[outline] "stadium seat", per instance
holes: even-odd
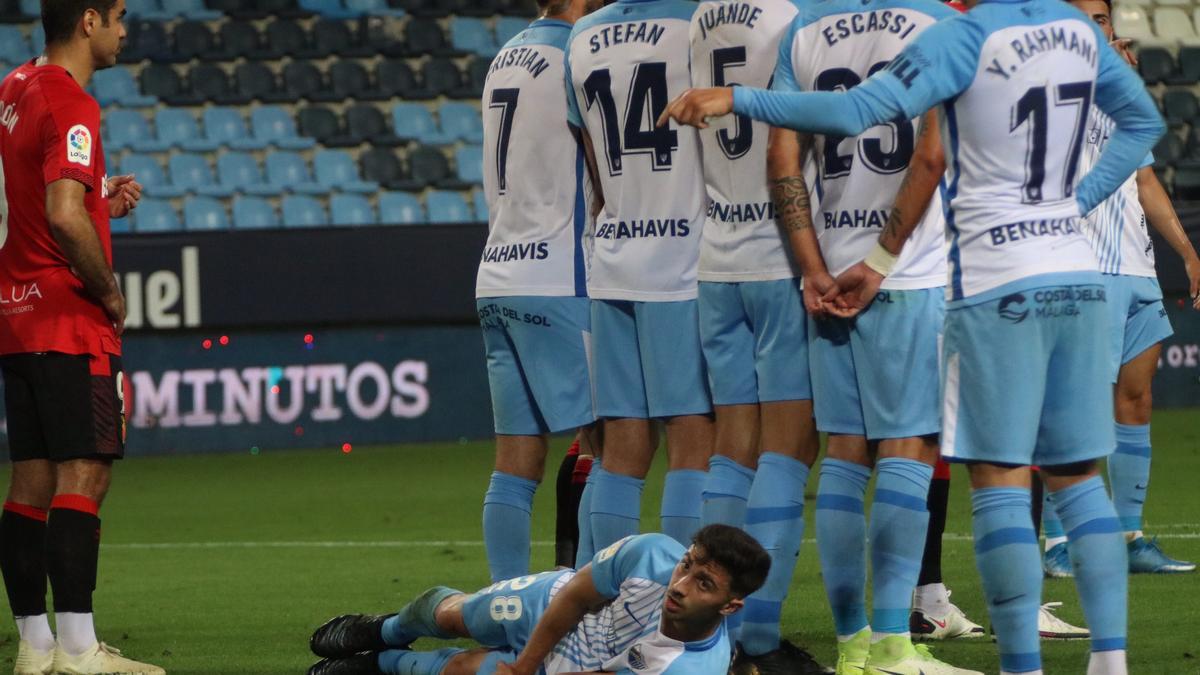
[[[217,21],[224,17],[224,13],[207,7],[204,0],[164,0],[164,10],[191,20],[202,21]]]
[[[373,100],[384,100],[394,98],[402,98],[412,100],[422,100],[434,98],[432,93],[417,84],[417,78],[406,60],[399,59],[384,59],[377,64],[375,70],[375,85],[368,95]]]
[[[283,69],[282,74],[283,89],[291,99],[307,99],[313,101],[330,101],[337,100],[327,88],[324,77],[320,71],[312,62],[303,60],[289,62]]]
[[[460,180],[470,184],[483,185],[483,156],[482,147],[474,145],[468,145],[457,149],[455,157],[457,173]]]
[[[407,225],[420,224],[426,222],[424,209],[419,200],[414,195],[403,192],[382,192],[379,197],[379,222],[383,224],[400,225]]]
[[[453,98],[467,98],[473,96],[473,93],[464,87],[462,73],[454,62],[446,58],[433,58],[426,62],[422,69],[422,79],[425,88],[432,92],[434,96],[447,96]]]
[[[339,150],[321,150],[315,153],[313,161],[315,172],[316,181],[328,191],[340,191],[363,194],[371,193],[377,191],[380,187],[378,183],[363,180],[359,174],[358,166],[347,152]]]
[[[230,61],[240,58],[257,59],[262,57],[263,48],[261,35],[256,27],[251,23],[243,21],[227,21],[221,25],[218,33],[219,37],[219,46],[210,51],[206,58],[221,61]]]
[[[404,28],[405,38],[404,42],[409,56],[448,55],[454,52],[446,43],[445,35],[441,26],[437,21],[430,18],[412,17]]]
[[[156,21],[165,21],[172,18],[171,14],[163,10],[162,5],[159,0],[127,0],[126,5],[126,10],[128,15],[135,18]]]
[[[172,66],[164,63],[154,63],[144,67],[139,76],[140,90],[145,94],[166,100],[180,95],[184,91],[180,76]]]
[[[215,180],[211,169],[205,156],[197,154],[185,153],[180,153],[172,156],[169,160],[169,167],[173,185],[202,196],[225,198],[232,196],[235,190],[232,186],[218,184]]]
[[[352,226],[375,225],[378,221],[374,209],[366,197],[359,194],[334,194],[330,200],[330,224],[335,225]]]
[[[126,157],[120,164],[120,169],[123,174],[132,174],[143,187],[145,196],[156,198],[167,199],[183,196],[186,191],[170,182],[161,164],[151,156],[134,154]]]
[[[404,140],[393,134],[387,123],[386,117],[378,108],[370,104],[357,104],[347,109],[345,113],[346,125],[346,135],[354,145],[370,141],[373,145],[392,146],[403,144]]]
[[[322,15],[324,17],[334,19],[343,19],[354,18],[359,15],[357,12],[347,9],[341,0],[299,0],[299,7],[304,10]]]
[[[525,19],[510,17],[499,17],[496,22],[496,26],[495,30],[497,42],[502,46],[504,45],[517,35],[525,30],[529,26],[529,22]]]
[[[126,41],[118,57],[119,61],[125,63],[133,63],[148,59],[157,63],[182,61],[174,53],[170,46],[164,24],[158,21],[138,20],[127,24],[127,36]]]
[[[18,4],[21,10],[21,13],[31,18],[31,20],[40,17],[40,10],[41,0],[19,0]]]
[[[147,107],[156,105],[158,101],[156,97],[141,94],[131,72],[127,68],[118,66],[98,71],[94,74],[91,89],[95,92],[95,96],[102,107],[107,107],[113,104],[119,104],[126,107]]]
[[[393,9],[398,14],[368,16],[360,21],[360,40],[376,54],[385,57],[402,57],[407,55],[407,49],[404,43],[404,27],[407,22],[398,18],[405,13],[403,9]]]
[[[346,59],[335,62],[330,68],[330,81],[331,97],[335,100],[358,99],[363,97],[363,93],[370,89],[370,78],[366,69],[357,61]]]
[[[251,114],[251,125],[253,133],[256,139],[267,142],[276,147],[288,150],[302,150],[314,147],[316,143],[314,139],[301,137],[297,134],[294,120],[290,113],[280,107],[274,106],[262,106],[253,110]]]
[[[1180,88],[1167,89],[1163,96],[1163,105],[1164,115],[1168,123],[1179,125],[1191,121],[1200,114],[1200,104],[1190,89]]]
[[[314,138],[322,145],[333,147],[341,147],[358,144],[344,134],[339,121],[338,115],[329,108],[318,106],[310,106],[300,110],[297,115],[299,132],[302,136]]]
[[[209,139],[236,150],[261,150],[266,148],[268,144],[264,141],[250,136],[243,118],[239,110],[230,108],[213,107],[205,109],[204,116],[205,135]]]
[[[450,164],[444,154],[436,148],[423,146],[410,153],[408,159],[410,173],[413,179],[423,186],[434,186],[452,189],[459,189],[468,185],[451,178]]]
[[[396,136],[409,140],[418,140],[426,144],[448,144],[454,140],[439,131],[431,113],[424,104],[402,102],[393,106],[393,130]]]
[[[324,208],[319,201],[311,197],[295,195],[287,195],[282,202],[283,223],[284,227],[306,227],[325,226],[329,224],[329,218]]]
[[[1176,133],[1168,131],[1158,142],[1153,149],[1156,166],[1162,167],[1174,164],[1180,160],[1183,155],[1184,148],[1183,142]]]
[[[1138,52],[1139,71],[1143,79],[1149,84],[1154,84],[1162,82],[1170,78],[1175,71],[1175,64],[1171,53],[1165,49],[1157,47],[1145,47]]]
[[[470,17],[456,16],[451,20],[450,33],[452,46],[456,51],[494,57],[498,51],[498,47],[494,33],[482,19]]]
[[[476,219],[482,222],[488,221],[489,210],[487,205],[486,196],[482,189],[473,190],[473,200]]]
[[[477,144],[483,142],[483,132],[480,109],[470,104],[462,102],[447,102],[440,107],[438,114],[440,121],[440,128],[445,135],[451,138]]]
[[[232,152],[221,155],[217,161],[217,176],[220,185],[230,190],[257,196],[268,196],[280,194],[281,188],[267,184],[258,163],[252,155],[240,152]]]
[[[267,155],[266,160],[266,175],[268,184],[275,188],[279,193],[292,192],[302,194],[323,194],[330,192],[328,188],[314,181],[307,162],[301,155],[291,152],[275,152]]]
[[[360,164],[362,171],[362,175],[365,180],[373,181],[385,186],[389,189],[396,190],[421,191],[425,186],[412,179],[399,159],[391,149],[380,147],[374,147],[363,153],[360,157]]]
[[[110,232],[113,234],[123,234],[132,232],[132,221],[131,217],[127,216],[123,218],[110,218]]]
[[[460,193],[456,192],[435,190],[430,192],[426,198],[426,204],[429,222],[437,224],[458,223],[464,223],[475,222],[471,208]]]
[[[265,19],[271,17],[294,18],[303,18],[311,15],[306,11],[298,8],[295,0],[206,0],[206,4],[212,9],[218,10],[236,19],[249,20]]]
[[[171,144],[157,138],[151,133],[148,121],[139,112],[132,110],[116,109],[107,114],[106,123],[107,132],[105,136],[112,149],[117,150],[130,147],[140,152],[162,152],[170,148]]]
[[[1178,199],[1192,201],[1200,199],[1200,168],[1184,168],[1176,171],[1174,176],[1173,187],[1174,196]]]
[[[257,100],[268,103],[288,101],[288,94],[279,90],[274,73],[266,65],[256,62],[247,62],[238,65],[234,72],[234,83],[233,92],[243,101]],[[235,103],[231,100],[227,103]]]
[[[32,52],[31,56],[40,55],[44,53],[45,45],[45,35],[43,27],[39,21],[31,27],[29,38],[29,44]]]
[[[1167,81],[1171,84],[1192,85],[1200,83],[1200,46],[1183,46],[1178,53],[1178,72]]]
[[[174,147],[181,148],[190,152],[211,152],[216,150],[220,144],[201,135],[196,119],[191,112],[185,109],[173,108],[161,108],[156,112],[155,125],[159,140],[167,143]]]
[[[256,197],[236,197],[233,202],[232,208],[233,218],[233,228],[238,229],[257,229],[274,228],[280,226],[279,217],[274,208],[267,200]]]
[[[296,22],[288,19],[277,19],[268,25],[265,31],[266,48],[263,57],[275,59],[285,56],[296,58],[310,58],[315,55],[310,46],[308,33]]]
[[[190,231],[219,230],[229,229],[230,225],[228,216],[223,202],[209,197],[198,196],[187,199],[184,205],[184,221],[185,229]]]
[[[1196,44],[1200,41],[1188,15],[1184,10],[1178,7],[1157,7],[1154,11],[1154,19],[1155,33],[1159,41],[1170,43]]]
[[[224,105],[233,102],[248,102],[248,99],[232,94],[228,75],[220,66],[210,63],[203,63],[190,68],[188,75],[188,93],[171,98],[168,102],[173,105],[185,105],[196,106],[211,102]]]
[[[478,101],[483,94],[486,79],[491,67],[491,59],[476,56],[469,61],[466,70],[466,83],[464,88],[461,92],[461,98],[469,98]]]
[[[12,25],[0,25],[0,60],[15,64],[22,63],[33,57],[33,53],[23,33],[19,27]]]
[[[138,207],[132,214],[134,232],[149,233],[173,232],[182,230],[178,214],[168,201],[151,197],[144,197],[140,201]]]
[[[316,53],[321,57],[336,55],[345,56],[369,57],[374,55],[365,41],[360,40],[357,31],[351,29],[346,21],[331,18],[327,18],[318,21],[312,28],[313,46]]]
[[[1121,27],[1121,37],[1131,38],[1140,43],[1153,44],[1158,42],[1150,25],[1149,19],[1145,9],[1136,5],[1120,4],[1113,8],[1112,17],[1113,23]]]
[[[207,24],[201,21],[186,20],[176,25],[172,34],[174,41],[174,53],[176,57],[184,61],[189,61],[206,55],[212,51],[215,43],[214,37]]]
[[[406,13],[401,9],[392,9],[385,0],[343,0],[347,10],[352,11],[358,14],[366,14],[377,16],[402,17]]]

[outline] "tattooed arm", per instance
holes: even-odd
[[[777,224],[790,243],[793,255],[804,277],[804,300],[806,310],[816,317],[825,314],[820,298],[836,286],[826,267],[812,223],[810,198],[803,172],[803,167],[811,146],[811,135],[773,127],[770,131],[768,151],[768,181],[776,212]]]
[[[936,112],[931,109],[923,118],[914,153],[886,224],[879,238],[879,244],[890,254],[898,256],[904,245],[923,218],[946,170],[946,163],[939,136]],[[827,293],[823,299],[833,315],[844,317],[853,316],[866,308],[874,298],[885,277],[861,261],[839,276],[836,289]]]

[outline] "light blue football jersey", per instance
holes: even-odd
[[[949,168],[945,198],[949,249],[949,298],[974,302],[989,299],[987,293],[1012,282],[1046,274],[1095,272],[1098,263],[1078,222],[1135,171],[1165,126],[1142,83],[1085,15],[1061,0],[986,0],[966,14],[947,19],[927,29],[884,69],[847,93],[785,93],[735,88],[734,111],[779,125],[818,133],[854,135],[882,122],[916,117],[938,103]],[[1106,151],[1087,176],[1077,182],[1080,153],[1084,144],[1089,110],[1094,103],[1119,124]]]

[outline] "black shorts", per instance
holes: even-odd
[[[125,420],[122,365],[119,357],[110,355],[99,358],[87,355],[71,355],[51,352],[40,354],[19,354],[0,357],[0,370],[3,374],[10,458],[13,462],[39,459],[59,462],[78,459],[120,459],[124,456]]]

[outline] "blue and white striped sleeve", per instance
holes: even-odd
[[[855,136],[876,125],[893,120],[915,118],[933,106],[959,93],[969,86],[974,76],[979,57],[979,39],[958,16],[933,25],[906,47],[889,66],[848,92],[816,92],[794,93],[753,89],[739,87],[734,89],[734,112],[777,126],[804,132]]]

